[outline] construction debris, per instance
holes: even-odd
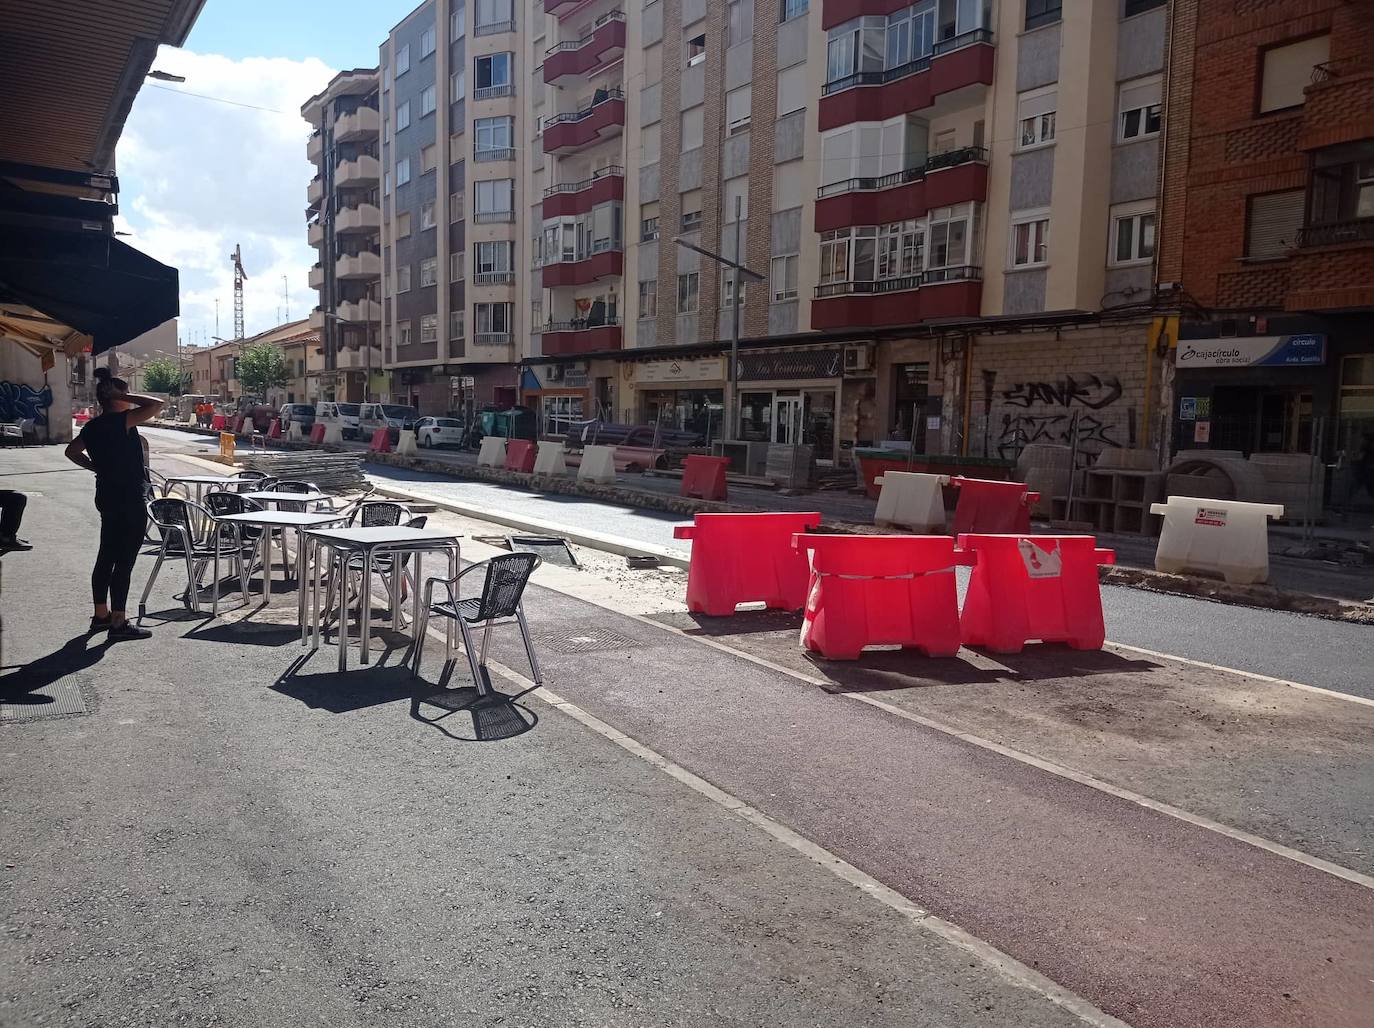
[[[300,480],[312,482],[323,492],[339,494],[362,490],[367,484],[362,471],[363,454],[353,454],[302,451],[244,453],[240,460],[246,470],[260,471],[271,477],[284,480]]]

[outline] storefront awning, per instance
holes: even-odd
[[[179,273],[105,233],[8,226],[0,232],[0,303],[24,304],[92,338],[93,355],[126,342],[179,314]]]

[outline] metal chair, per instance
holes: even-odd
[[[276,490],[281,492],[298,493],[315,493],[319,492],[318,488],[312,483],[299,480],[282,480],[277,483]]]
[[[479,694],[487,694],[486,658],[491,629],[506,624],[518,624],[536,686],[542,686],[542,677],[523,610],[522,597],[530,578],[543,561],[537,554],[516,552],[499,556],[471,566],[452,579],[430,578],[426,582],[420,621],[414,628],[413,674],[419,675],[422,662],[423,648],[429,617],[433,614],[449,618],[445,668],[453,661],[453,624],[461,633],[471,672]],[[460,580],[480,569],[486,569],[481,596],[466,599],[460,597]],[[446,588],[447,600],[436,604],[432,598],[436,583]],[[482,630],[480,653],[474,649],[470,627]]]
[[[390,501],[365,501],[359,503],[349,521],[349,527],[395,527],[400,525],[409,512],[402,504]]]
[[[254,470],[243,470],[238,472],[232,477],[236,479],[257,480],[265,479],[269,477],[265,472]]]
[[[209,510],[193,501],[172,497],[162,497],[148,503],[148,513],[161,532],[162,540],[157,559],[140,599],[138,619],[140,623],[146,615],[146,604],[162,565],[168,556],[180,556],[186,561],[187,587],[182,599],[188,609],[199,614],[199,579],[210,562],[214,564],[212,616],[217,616],[219,595],[219,562],[221,555],[234,558],[242,583],[243,577],[241,553],[236,548],[226,552],[222,548],[223,535]],[[174,539],[180,544],[180,554],[169,553],[169,543]],[[208,531],[198,531],[197,522],[206,526]]]
[[[219,525],[220,532],[228,538],[235,539],[240,549],[245,550],[250,558],[246,566],[240,565],[241,588],[246,595],[248,578],[256,565],[258,548],[264,529],[258,526],[235,524]],[[263,505],[238,493],[215,490],[205,494],[205,504],[215,518],[236,514],[264,510]],[[283,540],[283,567],[286,567],[285,544]]]

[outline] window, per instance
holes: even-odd
[[[868,16],[854,19],[830,30],[827,41],[827,82],[834,82],[865,72],[882,72],[885,66],[886,36],[887,18],[880,16]]]
[[[657,317],[657,280],[648,280],[638,282],[638,317],[642,319]]]
[[[397,292],[402,293],[410,291],[411,287],[411,266],[407,264],[398,267],[397,272]]]
[[[780,22],[785,22],[805,14],[809,8],[809,0],[781,0],[780,9]]]
[[[1280,258],[1296,246],[1303,223],[1305,192],[1299,189],[1255,195],[1248,198],[1246,224],[1246,257],[1252,259]]]
[[[732,273],[733,269],[722,269],[721,274],[722,298],[721,303],[722,307],[729,308],[734,306],[734,279],[736,275]],[[742,281],[739,284],[739,294],[741,305],[747,303],[747,283]]]
[[[461,250],[450,253],[450,263],[449,278],[451,282],[455,282],[462,281],[465,276],[465,253]]]
[[[429,27],[422,32],[420,43],[420,57],[423,59],[433,54],[436,48],[436,33],[434,27]]]
[[[777,77],[777,113],[779,117],[805,108],[807,103],[806,80],[806,64],[802,63],[780,71]]]
[[[771,264],[772,299],[774,302],[795,299],[798,295],[798,277],[799,255],[784,255],[772,257]]]
[[[1304,102],[1304,89],[1311,83],[1313,68],[1329,60],[1329,36],[1323,35],[1267,49],[1262,52],[1262,76],[1259,103],[1259,114],[1301,106]]]
[[[422,315],[420,319],[420,343],[426,343],[435,342],[437,339],[437,315],[433,314]]]
[[[930,56],[933,50],[936,28],[936,9],[932,3],[921,7],[913,6],[888,16],[886,35],[886,69],[894,69]]]
[[[751,39],[753,34],[754,0],[729,0],[726,5],[726,46],[730,47]]]
[[[424,117],[434,113],[436,105],[436,91],[435,86],[431,85],[422,90],[420,97],[420,116]]]
[[[1310,223],[1314,226],[1374,218],[1374,142],[1363,141],[1322,149],[1314,155],[1311,183]],[[1357,234],[1345,239],[1327,232],[1322,234],[1323,241],[1338,242],[1357,240]]]
[[[661,155],[661,123],[655,123],[641,128],[640,139],[641,144],[640,153],[641,166],[658,162]]]
[[[703,63],[706,55],[706,34],[702,32],[687,39],[684,44],[685,50],[684,54],[686,67],[691,67]]]
[[[465,5],[460,4],[452,11],[451,16],[450,34],[452,39],[456,40],[465,36],[466,26],[466,10]]]
[[[702,220],[702,202],[700,190],[691,190],[680,194],[681,226],[681,231],[692,231],[700,228]]]
[[[1052,24],[1061,20],[1062,0],[1026,0],[1024,28],[1028,31],[1041,26]]]
[[[412,227],[412,216],[408,211],[397,215],[395,220],[396,228],[396,238],[402,238],[408,237],[411,233]]]
[[[821,233],[821,264],[820,281],[822,285],[856,281],[873,282],[876,263],[876,246],[877,228],[873,226],[863,226]]]
[[[702,147],[704,139],[704,105],[700,105],[681,112],[681,118],[680,151],[685,152]]]
[[[582,395],[546,395],[542,397],[543,432],[544,436],[561,438],[567,436],[570,430],[584,420],[584,402]]]
[[[731,224],[736,220],[736,209],[737,203],[740,211],[739,220],[747,220],[749,215],[748,196],[748,176],[739,176],[725,181],[722,193],[722,223]]]
[[[450,311],[449,339],[454,340],[462,340],[465,335],[465,312],[461,310]]]
[[[476,58],[475,75],[475,86],[478,90],[498,87],[507,87],[511,85],[512,53],[497,53]]]
[[[395,61],[395,74],[397,78],[410,70],[410,52],[408,44],[397,50]]]
[[[749,129],[751,117],[751,105],[752,89],[751,85],[745,85],[726,94],[726,135],[734,135]]]
[[[1047,212],[1013,214],[1010,264],[1011,268],[1022,268],[1043,266],[1047,261],[1048,221]]]
[[[419,283],[420,287],[425,287],[437,285],[437,258],[425,258],[420,261],[419,268]]]
[[[503,274],[513,272],[514,242],[509,240],[477,242],[475,249],[475,276]]]
[[[450,102],[456,102],[465,99],[465,74],[464,70],[460,69],[451,74],[450,79]]]
[[[1122,84],[1119,93],[1120,118],[1117,141],[1125,141],[1151,137],[1159,134],[1161,123],[1161,96],[1162,80],[1158,75],[1149,78]]]
[[[1056,123],[1057,92],[1055,88],[1034,90],[1020,95],[1018,99],[1018,130],[1017,149],[1028,149],[1048,144],[1054,140]]]
[[[431,229],[435,227],[434,202],[423,202],[421,209],[421,231]]]
[[[513,316],[513,304],[509,302],[499,302],[495,303],[474,303],[474,313],[476,325],[476,332],[479,338],[484,335],[509,335],[512,330]]]
[[[977,236],[978,207],[972,203],[934,209],[928,215],[925,271],[933,281],[945,280],[949,275],[930,275],[931,272],[958,270],[977,264],[977,256],[973,249]]]
[[[1123,16],[1128,18],[1138,14],[1144,13],[1153,9],[1164,6],[1166,0],[1125,0],[1124,12]]]
[[[432,144],[422,148],[421,153],[421,167],[422,175],[435,170],[437,163],[437,147]]]
[[[410,106],[409,99],[397,107],[396,116],[396,126],[398,132],[409,127],[411,119],[410,116]]]
[[[1154,257],[1155,245],[1156,215],[1152,201],[1144,205],[1126,205],[1113,210],[1112,221],[1112,250],[1109,263],[1114,266],[1137,264],[1150,261]]]
[[[409,156],[398,161],[396,167],[396,185],[399,187],[407,184],[411,179],[411,169]]]
[[[412,341],[412,327],[410,322],[403,322],[398,325],[398,335],[397,342],[400,347],[405,347],[410,345]]]
[[[474,211],[475,215],[504,215],[513,213],[514,179],[497,179],[479,181],[474,184],[475,194],[475,202]]]
[[[924,227],[914,220],[881,226],[878,235],[876,273],[879,281],[919,275],[924,255]]]
[[[640,241],[648,241],[659,238],[659,206],[656,201],[641,205],[641,222]]]
[[[513,117],[504,117],[482,118],[476,119],[474,129],[476,154],[484,154],[508,155],[513,144]]]
[[[772,200],[773,211],[785,211],[801,206],[804,199],[805,180],[803,159],[799,159],[775,165]]]
[[[475,8],[475,27],[478,31],[485,27],[508,26],[513,20],[513,9],[512,0],[477,0]]]
[[[464,208],[465,202],[465,193],[461,191],[450,193],[449,208],[450,222],[455,223],[464,220],[465,214]]]
[[[387,169],[384,173],[383,186],[383,195],[390,195],[391,191],[391,171]]]
[[[543,303],[541,299],[536,299],[531,301],[531,326],[537,327],[544,323],[543,312]]]
[[[678,275],[677,314],[696,312],[699,308],[699,273],[693,272]]]

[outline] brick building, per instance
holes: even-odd
[[[1158,279],[1179,283],[1184,304],[1173,391],[1173,427],[1177,446],[1308,453],[1319,439],[1323,457],[1356,456],[1374,427],[1374,4],[1366,0],[1173,0],[1172,50]],[[1352,485],[1347,472],[1331,484],[1333,500],[1345,499]]]

